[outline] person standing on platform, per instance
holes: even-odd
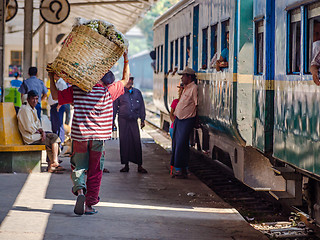
[[[70,161],[72,169],[71,177],[73,182],[73,186],[72,191],[77,197],[76,203],[74,209],[74,213],[78,215],[86,214],[88,215],[98,213],[92,206],[99,202],[99,194],[102,175],[103,163],[101,158],[103,150],[104,140],[111,138],[112,128],[113,107],[112,104],[118,97],[124,93],[124,87],[128,83],[130,72],[127,51],[124,55],[123,77],[121,81],[116,82],[106,87],[101,80],[94,86],[90,92],[85,92],[76,86],[72,86],[62,91],[58,91],[55,85],[54,78],[54,73],[50,71],[50,66],[47,68],[49,72],[50,84],[53,99],[58,101],[60,105],[74,103],[74,112],[71,131],[72,145],[72,156]]]
[[[38,103],[36,107],[38,117],[41,122],[41,101],[47,97],[47,94],[48,90],[44,84],[41,80],[37,78],[37,68],[35,67],[30,67],[28,71],[28,73],[30,77],[27,79],[23,81],[18,91],[21,93],[21,98],[23,98],[23,95],[28,93],[29,91],[34,90],[39,93],[39,99]]]
[[[118,115],[118,121],[120,144],[120,152],[121,164],[126,164],[119,172],[129,172],[129,162],[137,164],[139,173],[147,173],[147,170],[142,167],[142,151],[140,135],[139,127],[137,121],[139,117],[141,121],[141,130],[145,125],[144,121],[146,115],[144,101],[140,90],[133,88],[134,77],[130,77],[128,84],[124,87],[125,91],[124,95],[120,96],[113,104],[113,119],[115,119],[117,113]]]
[[[197,85],[195,84],[196,78],[195,71],[192,69],[187,67],[178,75],[182,75],[181,79],[184,86],[183,92],[174,112],[175,117],[173,129],[172,150],[171,165],[175,167],[175,172],[173,175],[174,178],[187,178],[187,172],[189,157],[189,137],[195,123],[197,110],[198,100]]]
[[[22,104],[21,98],[21,94],[18,90],[22,83],[22,81],[18,80],[19,74],[20,73],[16,72],[14,74],[15,77],[16,78],[10,81],[11,87],[5,89],[5,102],[13,102],[14,104],[15,110],[17,114]]]
[[[64,143],[65,137],[65,133],[64,129],[63,120],[65,109],[65,105],[59,105],[57,100],[53,100],[52,95],[51,93],[48,98],[48,103],[50,106],[50,118],[51,122],[52,132],[58,135],[61,140],[62,143]],[[64,80],[56,75],[54,77],[56,81],[55,84],[58,91],[61,91],[67,88],[68,88],[68,86]]]
[[[22,83],[22,81],[18,79],[20,75],[18,74],[20,73],[16,72],[14,74],[15,79],[11,80],[10,82],[12,87],[19,88],[20,88],[20,87]]]
[[[180,100],[183,89],[183,84],[181,83],[178,87],[177,85],[178,91],[178,98],[173,100],[170,107],[171,107],[170,114],[170,119],[172,123],[171,124],[169,129],[169,133],[172,140],[173,136],[173,128],[175,117],[174,112],[179,101]],[[173,165],[171,165],[170,168],[170,175],[174,174],[173,173]]]
[[[170,119],[172,123],[170,126],[169,131],[169,133],[172,139],[173,135],[173,126],[175,118],[174,112],[179,101],[180,100],[183,89],[183,84],[181,83],[178,87],[177,85],[178,91],[178,98],[173,100],[170,107],[171,107],[170,114]]]

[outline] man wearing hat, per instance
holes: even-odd
[[[175,172],[173,176],[175,178],[187,178],[187,170],[189,158],[189,137],[192,130],[194,126],[196,117],[198,101],[198,97],[197,86],[195,83],[196,78],[195,71],[187,66],[183,71],[177,74],[182,75],[181,80],[184,86],[183,92],[174,112],[175,117],[173,129],[172,150],[171,165],[175,167]]]
[[[19,111],[17,116],[18,120],[18,127],[23,139],[25,144],[38,145],[45,145],[46,147],[47,154],[49,158],[49,163],[48,172],[55,172],[65,170],[58,164],[59,145],[61,141],[57,135],[53,133],[47,133],[42,129],[40,121],[37,115],[36,105],[38,104],[39,99],[38,92],[34,90],[30,90],[27,95],[27,100],[26,104],[22,105]]]

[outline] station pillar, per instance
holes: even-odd
[[[24,11],[24,35],[23,56],[23,77],[24,79],[28,78],[28,70],[29,68],[32,64],[32,44],[33,24],[33,0],[25,0]]]
[[[4,91],[3,87],[4,85],[4,55],[5,37],[5,26],[6,4],[6,0],[0,0],[0,92],[0,102],[3,103],[4,101],[4,94],[2,94]]]

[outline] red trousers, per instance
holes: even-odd
[[[99,193],[103,171],[103,159],[101,159],[102,154],[103,150],[103,141],[101,140],[77,141],[73,140],[72,145],[73,153],[70,161],[72,169],[71,177],[73,182],[72,192],[76,195],[78,190],[83,189],[86,197],[86,205],[91,206],[97,204],[99,201]]]

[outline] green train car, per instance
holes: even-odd
[[[171,101],[177,97],[177,86],[180,82],[180,76],[176,73],[188,66],[196,70],[197,78],[199,103],[198,112],[202,127],[194,130],[195,141],[198,148],[207,153],[214,159],[219,160],[232,169],[236,178],[257,191],[266,191],[280,201],[291,206],[308,206],[310,216],[320,223],[320,158],[319,153],[320,145],[320,88],[314,84],[309,70],[312,57],[313,36],[315,31],[315,22],[320,21],[320,2],[312,0],[286,0],[282,1],[268,0],[182,0],[157,19],[154,24],[154,46],[156,54],[156,67],[154,75],[154,103],[161,111],[161,128],[168,130],[170,122],[169,114]],[[215,70],[214,60],[225,47],[229,49],[228,66],[220,71]]]

